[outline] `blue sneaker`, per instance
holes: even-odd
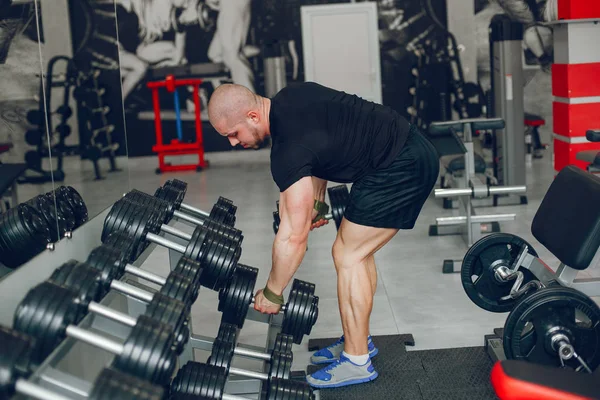
[[[363,365],[356,365],[341,353],[340,359],[307,377],[307,381],[309,385],[315,388],[333,388],[369,382],[375,380],[378,376],[370,359]]]
[[[311,362],[316,365],[332,363],[338,360],[341,354],[344,349],[344,336],[341,336],[341,338],[331,345],[317,351],[311,357]],[[370,335],[368,337],[368,349],[370,358],[372,358],[378,354],[378,350],[375,346]]]

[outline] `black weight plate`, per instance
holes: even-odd
[[[125,230],[132,238],[132,247],[133,245],[132,257],[136,260],[147,247],[150,243],[146,240],[146,236],[151,226],[150,221],[152,214],[152,210],[147,210],[142,208],[138,208],[133,210],[130,218]]]
[[[188,361],[177,373],[171,384],[170,391],[171,395],[184,394],[189,394],[214,399],[221,399],[225,387],[227,376],[226,370],[223,368],[191,361]]]
[[[225,271],[221,270],[225,267],[222,261],[224,252],[226,254],[226,249],[225,245],[213,239],[209,233],[203,248],[203,255],[200,261],[207,271],[211,271],[217,276],[215,284],[216,288],[220,287],[222,280],[222,275]]]
[[[178,274],[173,271],[168,276],[165,283],[161,288],[160,293],[167,296],[183,302],[184,304],[189,305],[193,304],[196,299],[193,298],[194,286],[191,280],[188,278]]]
[[[68,326],[79,321],[81,316],[81,309],[75,300],[76,294],[68,289],[56,285],[50,282],[43,282],[30,290],[16,308],[13,323],[14,329],[35,338],[34,363],[39,363],[48,356],[65,337],[65,331]]]
[[[197,298],[199,292],[200,286],[200,280],[203,270],[198,262],[192,260],[185,257],[181,257],[177,265],[173,271],[174,272],[191,280],[192,284],[192,296],[194,303]]]
[[[124,253],[117,249],[107,245],[102,245],[92,250],[88,256],[86,263],[89,266],[96,269],[99,273],[99,277],[102,287],[102,294],[99,296],[103,298],[110,289],[110,285],[113,280],[120,279],[124,273],[124,269],[127,261]]]
[[[520,301],[510,313],[505,322],[503,334],[503,346],[507,359],[525,360],[529,362],[556,367],[560,367],[561,363],[557,352],[552,349],[551,338],[555,335],[561,334],[567,337],[577,353],[593,372],[600,364],[600,307],[586,295],[572,288],[558,286],[541,289]],[[582,366],[576,358],[565,360],[565,366],[577,370],[582,370]]]
[[[216,290],[220,289],[235,270],[241,255],[241,247],[233,246],[234,247],[221,244],[217,244],[217,249],[214,254],[219,254],[215,264],[213,265],[214,271],[218,271],[219,275],[214,286]]]
[[[51,192],[46,195],[51,201],[54,201],[57,208],[57,214],[60,214],[60,218],[57,219],[64,222],[64,231],[67,232],[72,232],[76,226],[76,222],[74,212],[69,203],[59,191]],[[64,233],[62,234],[64,237]]]
[[[0,254],[0,260],[7,268],[15,268],[21,265],[44,250],[47,244],[55,240],[55,235],[53,238],[51,228],[36,209],[24,204],[20,204],[10,209],[2,215],[2,219],[0,223],[0,246],[3,250]]]
[[[126,373],[109,368],[104,368],[94,382],[92,390],[88,398],[92,400],[160,400],[164,399],[165,391],[163,387],[151,384],[147,381],[136,377]]]
[[[147,317],[141,314],[136,324],[132,329],[130,334],[123,345],[123,350],[122,354],[117,355],[113,364],[119,370],[124,371],[142,379],[146,379],[153,383],[164,385],[168,384],[176,366],[176,361],[175,354],[171,349],[173,346],[173,331],[171,327]]]
[[[119,200],[122,204],[115,220],[115,225],[113,231],[109,233],[117,232],[122,233],[127,233],[133,236],[133,233],[127,231],[127,228],[130,224],[136,213],[140,209],[137,203],[130,201],[130,199],[123,198]]]
[[[87,207],[82,197],[77,190],[70,186],[66,186],[64,190],[68,193],[68,197],[69,197],[71,201],[71,205],[74,211],[76,220],[77,227],[82,225],[88,221],[89,216]]]
[[[184,256],[195,261],[200,261],[203,254],[203,247],[208,231],[201,226],[198,226],[193,232],[190,241],[186,247],[186,252],[185,250]]]
[[[280,215],[278,211],[274,211],[276,212],[273,212],[273,230],[275,234],[277,234],[281,221]]]
[[[133,238],[128,232],[124,231],[122,232],[116,232],[112,233],[108,236],[104,242],[105,245],[118,250],[122,253],[123,257],[129,262],[135,261],[134,247]]]
[[[238,337],[239,331],[238,327],[236,325],[227,323],[221,322],[218,333],[215,340],[222,340],[226,342],[231,342],[237,344]]]
[[[168,187],[161,187],[163,188],[158,188],[156,192],[155,193],[155,197],[156,197],[167,202],[171,204],[174,204],[174,206],[177,210],[179,207],[178,203],[179,197],[179,192]]]
[[[132,198],[149,205],[152,207],[163,210],[165,214],[165,219],[164,217],[163,223],[168,223],[172,219],[174,211],[175,211],[174,204],[158,198],[147,193],[139,191],[140,190],[133,189],[125,196],[131,196]]]
[[[209,219],[210,219],[222,224],[230,224],[228,214],[229,216],[229,214],[226,208],[218,204],[215,204],[211,210],[210,214],[209,215]]]
[[[104,221],[103,228],[101,235],[101,241],[104,243],[107,237],[113,232],[115,232],[115,225],[117,221],[117,217],[120,212],[120,208],[125,204],[121,199],[114,203],[106,217]]]
[[[217,231],[217,227],[219,234],[228,239],[232,241],[236,246],[241,246],[243,240],[243,236],[242,231],[231,226],[223,224],[219,224],[215,221],[209,220],[208,219],[205,221],[205,225],[209,224],[209,225],[213,226]]]
[[[219,291],[219,300],[218,311],[223,313],[221,321],[226,323],[233,324],[240,328],[243,327],[247,314],[251,305],[258,272],[257,268],[252,267],[241,264],[238,265],[228,282],[226,286]]]
[[[288,379],[292,365],[293,361],[293,354],[290,352],[284,353],[277,351],[273,351],[270,363],[269,373],[269,377],[272,377],[284,379]]]
[[[46,199],[44,195],[39,195],[27,201],[26,204],[35,209],[36,209],[46,222],[50,228],[51,233],[52,237],[52,242],[56,242],[62,236],[59,230],[58,222],[56,220],[55,212],[56,210],[53,202],[51,203]]]
[[[86,307],[92,301],[100,301],[104,292],[99,270],[74,260],[70,260],[55,270],[48,280],[53,283],[70,289],[77,293],[78,300]]]
[[[301,280],[295,279],[292,286],[286,307],[285,316],[282,325],[282,332],[293,336],[295,344],[300,344],[306,331],[311,329],[307,325],[310,321],[311,311],[313,302],[314,290],[314,286]]]
[[[267,398],[270,400],[314,400],[315,397],[311,388],[306,382],[295,380],[287,380],[274,378],[270,380],[267,393]]]
[[[13,385],[15,381],[20,378],[25,378],[31,373],[34,343],[34,339],[27,335],[0,325],[0,398],[5,399],[11,398],[14,393]]]
[[[42,160],[41,156],[39,152],[34,150],[30,150],[25,153],[24,159],[27,165],[31,168],[35,170],[39,170],[41,167],[41,160]]]
[[[304,305],[303,320],[304,334],[309,335],[313,327],[316,322],[318,315],[318,297],[314,296],[315,289],[315,285],[311,283],[304,281],[300,281],[302,285],[304,291],[308,299]]]
[[[276,337],[276,339],[272,350],[284,353],[292,352],[293,344],[293,336],[279,332]]]
[[[215,339],[213,343],[211,354],[207,362],[208,364],[219,367],[223,367],[229,374],[229,369],[231,365],[234,354],[235,347],[235,343],[231,341],[227,341],[219,339]]]
[[[26,143],[32,146],[40,146],[45,135],[41,130],[37,129],[31,129],[33,130],[29,130],[25,133],[25,137]]]
[[[346,185],[339,185],[327,189],[331,205],[331,213],[334,221],[336,225],[336,229],[340,230],[339,229],[344,213],[346,206],[349,200],[349,194],[348,189]]]
[[[58,124],[60,125],[56,126],[56,132],[60,135],[65,138],[71,135],[71,128],[69,125],[63,124]]]
[[[520,252],[523,245],[527,245],[530,253],[537,258],[537,253],[527,241],[515,235],[504,233],[492,233],[475,242],[469,249],[463,259],[461,271],[461,279],[463,288],[468,297],[479,307],[488,311],[501,313],[510,311],[520,299],[501,300],[502,297],[509,295],[515,281],[500,282],[495,277],[495,267],[502,265],[510,268]],[[523,285],[536,278],[528,269],[520,268],[524,275]]]
[[[174,333],[174,339],[176,347],[176,351],[180,354],[189,339],[189,328],[187,324],[190,308],[186,305],[179,301],[163,295],[157,292],[146,308],[145,315],[158,321],[173,327]]]

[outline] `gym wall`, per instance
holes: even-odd
[[[164,79],[164,74],[173,73],[177,76],[187,76],[176,66],[158,69],[166,64],[172,64],[169,52],[173,51],[176,32],[172,30],[146,46],[138,37],[139,21],[134,14],[127,12],[117,4],[117,23],[114,16],[115,8],[111,1],[86,0],[95,9],[95,30],[102,34],[101,39],[89,41],[85,51],[94,55],[93,60],[103,71],[101,78],[102,84],[110,88],[106,100],[111,109],[118,110],[121,98],[118,77],[129,73],[128,66],[120,65],[120,70],[113,69],[120,63],[112,43],[118,36],[125,49],[150,62],[146,74],[124,100],[128,155],[132,157],[153,155],[151,148],[154,143],[154,121],[152,109],[151,93],[145,84],[151,80]],[[250,21],[246,43],[249,64],[248,79],[238,83],[251,85],[256,92],[264,95],[266,91],[265,60],[272,57],[281,57],[285,62],[285,79],[287,83],[304,80],[300,7],[304,5],[346,3],[350,0],[252,0],[247,8],[238,10]],[[383,102],[404,114],[411,101],[408,91],[411,83],[407,78],[414,62],[412,56],[406,49],[406,45],[431,25],[431,20],[425,16],[419,1],[403,0],[378,0],[383,96]],[[217,13],[209,9],[209,0],[204,2],[201,22],[185,27],[184,56],[189,66],[223,61],[218,51],[214,51],[218,26]],[[206,152],[231,150],[228,142],[215,133],[204,114],[202,123]],[[445,23],[446,17],[445,0],[431,0],[432,7],[439,19]],[[202,87],[201,96],[203,109],[213,89],[213,85],[207,80]],[[163,124],[167,140],[175,136],[174,120],[165,118]],[[220,0],[220,7],[242,8],[246,0]],[[172,96],[161,95],[161,110],[173,110],[174,104]],[[191,137],[195,134],[193,121],[183,121],[184,137]],[[85,31],[84,27],[78,26],[84,18],[72,18],[73,31]],[[181,101],[185,110],[192,103],[189,94],[182,93]],[[118,115],[110,122],[118,126],[120,119]],[[415,16],[416,20],[411,23],[402,23]]]

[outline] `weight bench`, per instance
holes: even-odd
[[[587,171],[593,173],[600,173],[600,151],[596,150],[585,150],[577,153],[576,158],[578,160],[590,163],[587,167]],[[586,137],[588,141],[593,142],[600,142],[600,130],[588,130],[586,133]]]
[[[524,123],[526,127],[525,136],[528,151],[526,152],[534,157],[532,158],[542,158],[543,156],[542,151],[548,148],[548,144],[542,144],[541,139],[539,132],[539,127],[545,125],[545,120],[541,116],[529,113],[525,113],[525,118]]]
[[[516,219],[516,213],[500,214],[476,215],[472,200],[478,198],[485,198],[491,196],[526,192],[526,186],[491,186],[487,177],[484,183],[477,171],[485,170],[485,163],[482,158],[478,163],[473,150],[472,134],[477,130],[502,129],[504,125],[504,120],[500,118],[482,118],[430,123],[429,138],[440,154],[441,158],[446,158],[448,167],[453,168],[463,167],[463,173],[461,179],[452,179],[456,187],[435,189],[435,198],[449,198],[458,197],[458,216],[436,218],[436,224],[430,226],[429,235],[434,236],[461,234],[465,243],[469,247],[485,233],[495,232],[499,231],[499,221],[507,221]],[[446,273],[459,272],[460,268],[454,268],[461,264],[461,260],[452,260],[448,259],[443,261],[442,271]],[[458,131],[463,133],[462,139],[457,135]]]
[[[555,368],[516,360],[504,360],[495,364],[491,373],[492,386],[500,400],[527,400],[531,399],[542,400],[581,400],[600,399],[600,368],[592,375],[579,373],[571,370]]]
[[[5,211],[9,208],[14,207],[18,204],[17,187],[17,180],[27,169],[27,165],[22,163],[16,164],[0,164],[0,198],[10,197],[10,205],[5,201],[0,202],[0,210]]]

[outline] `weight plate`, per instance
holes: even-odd
[[[148,380],[159,385],[168,385],[173,372],[176,366],[176,362],[175,353],[171,350],[173,346],[173,331],[171,327],[147,317],[144,315],[139,316],[136,324],[132,329],[130,334],[123,345],[123,352],[116,356],[113,364],[115,368],[130,373],[139,378]]]
[[[171,298],[158,293],[156,293],[146,309],[145,315],[158,321],[173,327],[175,345],[177,353],[181,354],[185,345],[189,339],[189,329],[187,324],[190,310],[189,307],[180,301]]]
[[[52,352],[65,337],[65,331],[67,326],[78,322],[83,315],[79,313],[81,309],[75,300],[76,293],[68,289],[46,281],[32,288],[18,305],[15,311],[13,325],[14,329],[35,338],[34,363],[38,364]]]
[[[25,153],[24,159],[28,167],[34,170],[40,170],[41,168],[41,160],[42,158],[39,152],[34,150],[30,150]]]
[[[194,303],[199,293],[200,285],[200,280],[203,270],[198,262],[192,260],[185,257],[181,257],[177,265],[173,271],[174,272],[191,280],[192,288],[192,296]]]
[[[213,220],[219,223],[231,226],[233,226],[231,223],[231,216],[226,208],[216,203],[211,210],[209,215],[209,219]]]
[[[65,232],[72,232],[77,225],[74,213],[69,201],[61,191],[57,190],[53,193],[47,194],[48,198],[55,201],[56,206],[58,211],[61,216],[60,220],[64,220],[64,226]]]
[[[277,234],[281,221],[279,211],[275,211],[274,213],[273,211],[273,230],[275,234]]]
[[[62,265],[53,272],[48,281],[73,290],[77,295],[78,300],[85,308],[92,301],[100,301],[104,292],[100,275],[98,270],[75,260],[70,260]]]
[[[120,279],[124,273],[125,266],[127,262],[126,257],[120,250],[106,245],[102,245],[92,250],[88,256],[86,264],[99,272],[99,276],[98,278],[101,284],[102,292],[99,297],[103,298],[110,289],[111,281]]]
[[[118,218],[119,213],[120,215],[120,210],[124,205],[122,198],[114,203],[106,217],[104,221],[103,228],[101,235],[101,241],[104,243],[107,237],[112,233],[116,231],[116,225]]]
[[[31,373],[34,342],[33,338],[17,331],[0,325],[0,398],[5,399],[11,398],[14,393],[14,382],[20,378],[25,378]]]
[[[135,260],[135,256],[134,252],[135,248],[133,246],[132,237],[125,231],[121,232],[116,232],[112,233],[108,236],[104,242],[105,245],[119,251],[127,262],[131,262]]]
[[[314,400],[315,397],[311,388],[306,382],[295,380],[287,380],[275,378],[272,378],[269,383],[267,394],[267,398],[270,400]]]
[[[215,339],[213,343],[211,354],[207,362],[208,364],[216,366],[225,368],[227,375],[234,355],[235,343],[231,341],[227,341],[219,339]]]
[[[175,209],[174,204],[158,198],[147,193],[143,192],[134,189],[128,193],[125,197],[130,197],[145,204],[147,204],[152,207],[161,210],[165,213],[163,223],[168,223],[172,219]]]
[[[227,240],[232,245],[240,246],[243,239],[242,231],[227,225],[222,224],[210,219],[204,221],[203,227],[215,235],[213,236],[222,243],[226,243]]]
[[[284,379],[289,379],[289,376],[293,361],[293,354],[290,352],[284,353],[277,351],[273,351],[270,363],[269,373],[269,377],[272,377]]]
[[[223,368],[191,361],[188,361],[177,373],[171,384],[170,391],[171,395],[175,396],[179,394],[189,394],[211,399],[221,399],[226,384],[227,374],[226,370]]]
[[[185,257],[195,261],[199,261],[202,255],[203,249],[203,243],[205,240],[208,231],[201,226],[198,226],[193,232],[190,240],[186,248],[184,255]],[[204,278],[205,273],[202,277]]]
[[[75,228],[80,226],[88,221],[88,212],[87,207],[84,202],[81,196],[73,187],[69,186],[60,186],[57,190],[63,197],[68,203],[72,209],[75,222]]]
[[[180,301],[187,305],[192,305],[196,300],[193,296],[194,287],[192,281],[188,278],[173,272],[171,272],[168,276],[165,283],[161,288],[160,293]]]
[[[215,285],[216,289],[217,290],[221,288],[229,278],[238,265],[238,262],[241,256],[241,247],[234,246],[234,247],[218,244],[217,246],[221,248],[220,256],[217,263],[215,265],[215,269],[220,273],[218,280]]]
[[[553,346],[553,339],[561,336],[568,339],[575,351],[593,372],[600,364],[600,307],[586,295],[574,289],[565,287],[548,287],[540,290],[521,300],[510,313],[505,322],[503,334],[503,346],[507,359],[525,360],[534,363],[557,367],[561,365],[556,346]],[[565,366],[578,371],[584,370],[580,362],[574,357],[564,361]]]
[[[300,344],[304,335],[311,330],[315,313],[314,306],[315,308],[314,293],[315,288],[313,284],[296,279],[294,279],[286,307],[284,320],[283,320],[281,332],[292,335],[296,344]]]
[[[279,332],[276,337],[275,343],[274,344],[273,351],[277,351],[281,353],[285,353],[292,352],[293,342],[293,336]]]
[[[36,209],[25,204],[20,204],[4,212],[0,221],[0,247],[4,250],[0,252],[0,260],[7,268],[16,268],[46,249],[47,244],[53,242],[55,238],[52,234],[51,228],[43,217]]]
[[[178,201],[179,199],[179,192],[168,187],[162,187],[157,189],[154,196],[171,204],[174,204],[175,209],[179,209]]]
[[[58,134],[63,138],[67,138],[71,133],[71,128],[69,125],[63,124],[58,124],[55,129]]]
[[[40,146],[42,143],[43,137],[45,136],[43,132],[38,129],[31,129],[33,130],[28,130],[25,134],[25,139],[26,143],[32,146]]]
[[[111,368],[104,368],[94,382],[92,390],[88,398],[91,400],[161,400],[165,397],[165,391],[161,386],[151,384],[147,381]]]
[[[461,271],[461,281],[466,294],[476,305],[488,311],[501,313],[510,311],[520,299],[513,299],[503,300],[501,298],[509,295],[514,284],[515,279],[504,282],[498,280],[495,273],[497,268],[503,267],[512,268],[523,246],[527,245],[529,254],[538,257],[532,246],[523,239],[515,235],[504,233],[492,233],[475,242],[464,256]],[[524,275],[522,286],[533,280],[537,280],[531,271],[525,268],[518,268]]]
[[[219,300],[218,311],[222,312],[222,317],[221,321],[226,323],[233,324],[240,328],[244,327],[243,326],[252,301],[255,286],[258,273],[258,269],[256,268],[241,264],[238,265],[228,282],[226,286],[219,291]]]
[[[331,205],[331,213],[334,221],[336,225],[336,229],[340,230],[339,229],[344,213],[350,197],[348,189],[346,185],[339,185],[327,189]]]

